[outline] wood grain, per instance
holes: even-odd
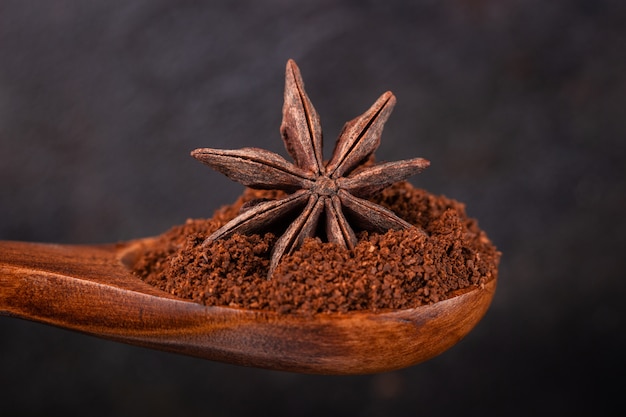
[[[98,246],[79,246],[0,241],[0,314],[30,320],[130,344],[241,365],[306,373],[337,374],[361,374],[388,371],[417,364],[441,353],[461,340],[480,320],[487,310],[496,289],[495,279],[478,289],[458,293],[455,297],[424,307],[380,313],[319,314],[313,317],[219,307],[209,307],[179,299],[150,286],[131,274],[127,266],[143,245],[150,245],[150,238],[123,243]]]

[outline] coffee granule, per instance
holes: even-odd
[[[400,182],[382,191],[370,200],[390,209],[407,221],[422,228],[426,236],[414,228],[382,234],[358,232],[358,243],[352,251],[316,238],[307,239],[299,250],[283,258],[271,278],[267,278],[271,250],[281,230],[250,236],[237,235],[202,246],[206,237],[237,215],[243,204],[256,199],[274,199],[283,194],[277,191],[246,190],[234,204],[218,209],[212,219],[189,220],[160,236],[138,259],[133,268],[135,273],[146,282],[176,296],[210,306],[221,306],[304,314],[410,308],[438,302],[449,297],[454,291],[477,286],[496,278],[500,254],[474,220],[466,216],[464,205],[446,197],[432,195],[405,182]]]

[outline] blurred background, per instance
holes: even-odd
[[[623,169],[626,152],[626,4],[622,1],[459,0],[453,1],[212,1],[119,0],[32,2],[1,0],[0,13],[0,239],[68,243],[105,243],[159,234],[190,217],[206,217],[238,196],[243,188],[188,157],[196,147],[235,148],[254,145],[286,155],[279,137],[285,62],[293,57],[301,68],[310,96],[322,119],[328,154],[344,122],[365,111],[383,91],[392,90],[399,98],[377,154],[380,161],[420,156],[431,160],[431,168],[411,180],[414,185],[462,201],[503,253],[498,290],[487,316],[466,339],[437,358],[415,367],[385,374],[348,377],[311,376],[238,367],[133,347],[20,320],[0,317],[0,394],[3,415],[213,415],[356,415],[360,416],[463,415],[588,415],[618,402],[624,373],[624,333],[626,176]]]

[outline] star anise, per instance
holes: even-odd
[[[318,232],[320,220],[324,219],[327,240],[349,249],[354,248],[357,238],[348,220],[361,229],[379,232],[415,227],[387,209],[364,199],[390,185],[420,172],[429,166],[429,161],[419,158],[371,165],[367,163],[374,151],[378,148],[383,127],[395,104],[395,96],[390,92],[384,93],[364,114],[346,123],[337,141],[331,159],[325,163],[322,158],[322,133],[319,117],[305,91],[299,69],[293,60],[287,62],[282,125],[280,129],[285,148],[295,161],[295,166],[276,153],[257,148],[243,148],[239,150],[225,150],[206,148],[193,150],[192,156],[235,181],[252,188],[285,190],[288,194],[284,198],[259,202],[244,209],[239,215],[208,237],[204,244],[236,234],[250,234],[265,230],[273,223],[298,210],[302,211],[277,241],[272,252],[268,277],[272,274],[282,257],[298,249],[306,238],[315,236]]]

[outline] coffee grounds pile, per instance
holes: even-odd
[[[291,313],[310,314],[364,310],[403,309],[434,303],[447,298],[456,290],[479,286],[497,277],[497,270],[500,254],[474,220],[467,217],[462,203],[412,187],[408,182],[400,182],[384,190],[371,200],[393,211],[402,218],[426,231],[426,237],[415,228],[378,234],[363,231],[358,233],[358,245],[351,251],[316,238],[307,239],[299,250],[283,258],[271,278],[267,278],[271,250],[281,231],[251,236],[238,235],[201,247],[207,236],[237,215],[242,205],[254,199],[279,197],[281,192],[248,190],[232,205],[219,209],[211,219],[191,220],[166,232],[139,257],[133,271],[146,282],[176,296],[210,306],[223,306]]]

